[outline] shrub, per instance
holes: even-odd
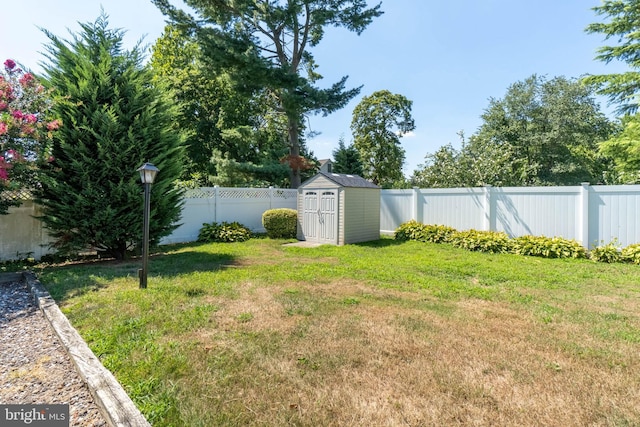
[[[251,231],[240,223],[236,222],[228,223],[230,222],[225,222],[219,223],[213,222],[209,224],[203,224],[203,226],[200,230],[198,237],[198,242],[243,242],[249,240],[251,236]]]
[[[265,211],[262,216],[262,223],[269,238],[295,238],[297,231],[297,213],[296,209],[284,208],[274,209]]]
[[[465,231],[459,231],[453,232],[449,238],[450,242],[453,246],[473,251],[477,251],[495,253],[505,253],[510,252],[511,244],[511,240],[507,234],[503,232],[470,230]]]
[[[621,257],[624,261],[631,262],[636,264],[640,264],[640,243],[636,243],[628,246],[622,249],[621,253]]]
[[[594,261],[598,262],[613,263],[621,261],[622,259],[619,246],[617,245],[615,241],[613,241],[605,245],[598,246],[592,249],[589,253],[589,258]]]
[[[413,220],[411,220],[400,225],[396,230],[394,236],[395,240],[413,240],[425,242],[440,243],[447,242],[450,237],[456,230],[451,227],[440,225],[426,225]]]
[[[394,239],[402,241],[413,240],[420,241],[424,241],[425,233],[425,225],[414,220],[409,221],[401,224],[395,231],[394,235]]]
[[[530,256],[536,256],[548,258],[586,258],[586,250],[579,242],[558,237],[551,238],[543,236],[536,236],[526,235],[512,239],[512,252],[516,254]]]
[[[425,230],[426,240],[427,241],[435,243],[441,243],[448,242],[456,231],[454,228],[442,225],[427,225]]]

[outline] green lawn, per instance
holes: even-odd
[[[137,262],[100,262],[44,268],[38,276],[105,366],[112,371],[153,426],[276,425],[325,426],[464,425],[594,425],[625,426],[640,425],[640,267],[626,264],[602,264],[584,260],[558,260],[467,252],[450,246],[384,239],[365,244],[311,248],[287,247],[280,241],[262,238],[243,243],[168,246],[150,258],[149,289],[138,290]]]

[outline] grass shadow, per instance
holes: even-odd
[[[388,247],[401,245],[407,242],[404,241],[393,239],[394,238],[385,237],[387,238],[382,238],[378,240],[371,241],[365,242],[355,243],[352,245],[358,246],[376,248],[384,248]]]
[[[55,300],[61,302],[71,298],[104,288],[106,283],[115,280],[133,277],[137,280],[142,261],[138,258],[123,261],[109,260],[101,260],[44,268],[39,274],[40,280]],[[234,255],[223,253],[210,253],[192,250],[173,253],[162,252],[150,255],[148,267],[150,275],[157,274],[164,276],[170,276],[196,272],[209,272],[223,269],[237,264]]]

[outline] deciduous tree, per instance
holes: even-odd
[[[19,206],[22,202],[21,192],[32,190],[37,184],[37,168],[50,160],[52,134],[61,126],[61,121],[53,118],[51,110],[52,104],[50,94],[32,73],[24,71],[11,58],[4,61],[4,71],[0,71],[0,214],[8,214],[8,207]]]
[[[576,81],[561,76],[550,80],[534,75],[509,87],[505,96],[500,99],[492,98],[482,117],[483,122],[478,131],[463,143],[459,151],[450,146],[441,149],[433,155],[428,155],[426,164],[414,173],[413,184],[423,186],[458,186],[467,187],[487,185],[500,186],[576,185],[582,182],[607,182],[611,160],[599,153],[598,144],[611,136],[616,128],[600,110],[594,99],[592,90]]]
[[[483,150],[476,150],[477,155],[485,151],[493,156],[495,152],[508,152],[508,173],[499,170],[497,176],[502,177],[502,185],[574,185],[584,182],[597,183],[603,181],[603,173],[608,167],[606,160],[598,156],[598,144],[609,137],[614,130],[614,126],[601,111],[593,96],[592,90],[576,81],[560,76],[549,80],[540,76],[534,75],[522,81],[516,82],[508,88],[505,96],[500,99],[491,99],[488,107],[482,116],[483,122],[475,136],[470,140],[469,149],[474,150],[479,143]],[[485,183],[496,185],[491,181]]]
[[[610,180],[613,183],[632,184],[636,184],[640,183],[640,113],[631,116],[627,116],[622,119],[623,130],[612,138],[600,144],[601,153],[613,160],[614,166]]]
[[[354,141],[354,145],[360,154],[364,177],[381,186],[389,186],[404,179],[402,169],[405,158],[405,152],[400,143],[400,138],[405,134],[415,129],[415,124],[411,114],[412,101],[402,95],[394,94],[387,90],[382,90],[365,97],[354,109],[351,125]]]

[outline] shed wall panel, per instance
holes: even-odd
[[[345,244],[374,240],[380,239],[380,189],[345,188],[344,205],[343,232]]]

